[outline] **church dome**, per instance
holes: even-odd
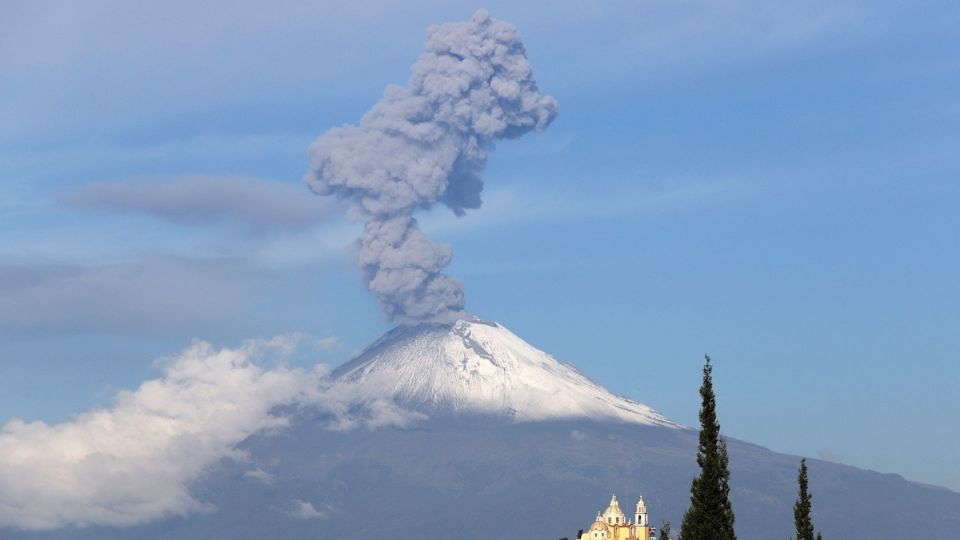
[[[604,513],[604,517],[623,517],[624,514],[619,505],[619,503],[615,495],[611,499],[610,503],[608,507]]]
[[[594,521],[590,527],[589,531],[606,531],[606,527],[603,522],[598,521]]]

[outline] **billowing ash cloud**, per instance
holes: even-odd
[[[358,126],[348,125],[330,130],[310,146],[311,169],[304,180],[315,193],[352,199],[351,217],[365,222],[359,261],[367,276],[369,289],[377,295],[388,317],[402,324],[428,320],[450,320],[464,313],[463,283],[441,272],[451,260],[450,246],[434,244],[419,228],[413,212],[442,202],[459,215],[481,205],[482,172],[495,140],[518,137],[532,130],[544,130],[558,113],[557,100],[539,92],[518,33],[512,24],[490,18],[486,11],[478,11],[470,21],[430,27],[425,52],[413,66],[407,87],[388,86],[382,99],[363,116]]]

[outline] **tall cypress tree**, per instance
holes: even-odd
[[[814,527],[811,514],[812,506],[812,497],[808,490],[808,474],[805,458],[802,458],[798,478],[799,489],[798,498],[794,506],[794,512],[796,531],[796,540],[820,540],[821,536],[818,532],[815,539],[814,533]]]
[[[692,481],[691,490],[691,505],[682,520],[680,535],[683,540],[737,540],[734,528],[734,514],[729,498],[729,480],[728,457],[726,443],[720,436],[720,426],[716,416],[716,402],[712,384],[712,368],[710,357],[706,356],[703,371],[703,381],[700,391],[702,402],[699,416],[701,424],[697,462],[701,470],[699,476]]]
[[[721,437],[719,441],[719,459],[721,474],[721,497],[724,515],[723,521],[726,532],[725,538],[735,540],[736,536],[734,528],[735,517],[729,496],[730,492],[729,483],[730,476],[729,467],[729,458],[726,440]]]

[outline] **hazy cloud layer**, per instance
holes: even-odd
[[[226,261],[203,261],[155,257],[136,262],[92,267],[41,262],[22,264],[0,263],[0,334],[14,332],[84,332],[114,334],[156,334],[195,332],[199,328],[209,329],[237,322],[234,314],[247,303],[252,270]]]
[[[267,340],[252,340],[237,348],[217,349],[205,342],[197,342],[175,357],[162,360],[163,377],[145,382],[137,390],[120,392],[110,408],[90,410],[57,425],[13,419],[0,429],[0,527],[40,529],[95,525],[128,526],[179,515],[216,510],[213,506],[194,497],[189,490],[194,481],[222,459],[246,459],[236,445],[251,435],[285,427],[289,422],[278,410],[290,411],[290,405],[313,408],[329,415],[328,430],[405,425],[424,416],[405,412],[391,404],[373,403],[364,408],[330,392],[327,367],[318,365],[311,371],[283,366],[282,360],[292,354],[304,336],[290,335]],[[256,467],[244,475],[269,487],[275,479],[271,472]],[[328,511],[305,503],[293,509],[302,518],[319,518]]]
[[[467,13],[477,3],[428,0],[411,5],[383,1],[327,2],[279,2],[267,13],[258,2],[232,2],[228,25],[218,6],[179,0],[155,4],[103,0],[80,5],[60,4],[53,10],[45,2],[19,2],[3,13],[11,22],[0,36],[0,70],[13,81],[0,104],[0,140],[13,142],[29,138],[81,140],[92,131],[141,127],[173,115],[191,118],[190,113],[235,107],[268,96],[289,102],[306,103],[306,94],[320,91],[340,97],[356,91],[343,81],[376,81],[382,70],[368,61],[391,58],[396,43],[423,21],[435,19],[437,13]],[[709,2],[621,2],[585,3],[565,0],[551,3],[550,11],[533,4],[502,3],[532,35],[561,35],[544,51],[566,61],[554,69],[590,75],[564,84],[590,90],[665,71],[713,68],[717,62],[729,63],[782,52],[785,48],[801,46],[823,33],[846,34],[868,32],[874,26],[909,21],[909,6],[859,0],[804,0],[788,3],[751,0],[716,0]],[[623,57],[631,60],[629,74],[622,69]],[[328,77],[331,72],[348,74],[343,79]],[[308,63],[323,69],[302,69]]]
[[[305,190],[300,185],[240,176],[183,175],[174,177],[131,179],[90,183],[74,189],[64,195],[63,200],[68,206],[85,210],[145,214],[176,223],[193,223],[231,221],[259,228],[288,227],[302,227],[314,224],[327,215],[333,205],[327,200],[305,197]]]
[[[310,146],[311,167],[305,182],[317,193],[352,200],[351,216],[365,223],[359,261],[367,276],[369,289],[377,296],[388,317],[403,324],[427,320],[445,320],[459,316],[464,311],[463,283],[442,273],[451,260],[451,248],[433,243],[420,229],[412,214],[441,201],[458,215],[481,205],[482,173],[494,140],[518,137],[530,131],[545,129],[557,114],[557,101],[539,92],[519,34],[510,23],[491,19],[485,11],[478,11],[469,22],[446,24],[429,28],[425,52],[413,66],[407,87],[391,86],[357,126],[348,125],[330,130]]]

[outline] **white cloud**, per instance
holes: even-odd
[[[379,399],[370,401],[358,402],[353,400],[350,395],[339,392],[334,388],[332,392],[325,394],[324,409],[333,415],[332,420],[324,427],[331,431],[343,432],[359,428],[373,430],[384,427],[392,427],[404,428],[429,418],[424,414],[403,408],[390,400]]]
[[[311,502],[296,499],[291,514],[292,515],[301,519],[321,519],[327,517],[329,513],[329,509],[325,508],[321,511],[316,509]]]
[[[290,420],[277,412],[281,406],[311,407],[332,416],[327,429],[341,431],[362,427],[368,429],[395,425],[401,427],[426,417],[385,401],[360,405],[331,385],[326,366],[318,364],[311,370],[285,367],[284,362],[308,336],[286,335],[269,340],[252,340],[236,348],[216,348],[200,340],[176,356],[159,360],[164,375],[144,383],[136,390],[119,392],[110,408],[90,410],[57,425],[13,419],[0,429],[0,527],[43,530],[72,526],[128,526],[171,517],[216,510],[213,506],[193,497],[190,486],[223,459],[246,460],[238,444],[250,436],[285,428]],[[299,501],[293,514],[303,518],[319,518],[329,514],[330,508],[315,509],[309,502]],[[244,476],[269,486],[276,482],[274,475],[258,467],[244,472]],[[316,341],[334,343],[334,337]]]
[[[328,336],[323,338],[319,338],[315,340],[315,345],[318,349],[328,351],[335,350],[339,348],[341,344],[339,339],[335,336]]]
[[[402,408],[392,401],[384,400],[376,400],[365,404],[366,409],[365,414],[360,421],[367,429],[373,429],[391,426],[400,427],[404,427],[427,418],[424,414],[408,410]]]
[[[246,471],[243,476],[246,478],[250,478],[258,481],[265,485],[270,486],[274,485],[276,479],[272,474],[259,468],[257,468]]]
[[[49,529],[72,525],[132,525],[164,517],[212,510],[211,506],[194,498],[188,489],[191,482],[220,460],[243,458],[235,445],[252,434],[285,426],[287,420],[270,412],[282,404],[316,402],[323,371],[262,367],[254,360],[269,355],[284,355],[294,345],[291,338],[283,337],[268,341],[251,341],[236,349],[216,349],[204,342],[195,343],[179,355],[163,361],[164,377],[143,383],[137,390],[120,392],[111,408],[85,412],[63,423],[52,425],[13,419],[0,429],[0,526],[30,529]]]

